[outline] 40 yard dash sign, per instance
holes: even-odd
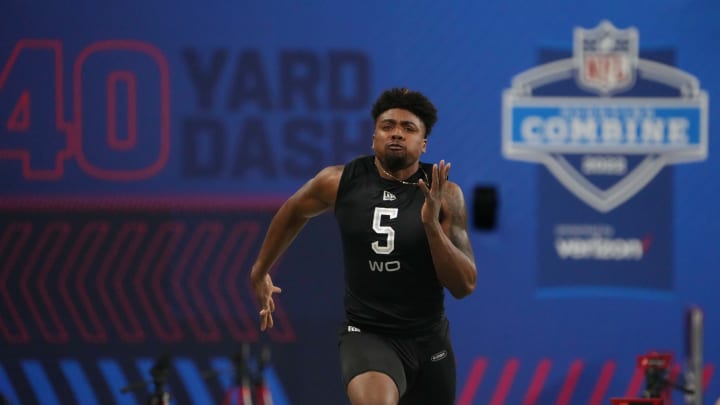
[[[52,39],[24,39],[18,41],[0,71],[0,160],[20,161],[24,180],[57,180],[62,178],[68,161],[74,160],[82,171],[97,179],[115,181],[135,181],[148,178],[158,173],[167,164],[170,148],[170,78],[168,63],[163,53],[155,47],[144,42],[129,40],[113,40],[96,42],[84,48],[71,63],[66,62],[61,41]],[[64,87],[66,66],[70,66],[72,79],[69,88]]]

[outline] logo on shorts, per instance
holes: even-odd
[[[362,331],[358,328],[354,326],[348,325],[347,330],[349,332],[354,332],[358,333]]]
[[[432,355],[430,359],[432,362],[436,362],[441,360],[447,357],[447,351],[445,350],[442,351]]]

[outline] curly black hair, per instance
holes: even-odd
[[[421,119],[425,126],[425,138],[430,134],[433,127],[437,121],[437,109],[433,104],[426,96],[419,92],[403,87],[401,88],[394,88],[384,91],[375,102],[371,110],[371,114],[374,121],[376,121],[379,115],[388,110],[394,108],[399,108],[407,110],[411,112]]]

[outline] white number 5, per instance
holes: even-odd
[[[380,241],[376,241],[371,244],[373,251],[378,254],[390,254],[394,249],[395,230],[389,226],[381,226],[382,217],[389,217],[389,219],[393,219],[397,217],[398,213],[398,208],[386,208],[376,207],[373,216],[372,226],[373,230],[379,234],[383,234],[387,236],[385,245],[381,245]]]

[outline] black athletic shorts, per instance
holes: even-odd
[[[444,319],[444,323],[437,334],[411,338],[387,336],[366,332],[351,324],[346,324],[340,333],[339,343],[342,377],[346,388],[352,378],[364,372],[375,371],[385,373],[395,381],[400,395],[400,404],[454,405],[456,386],[456,363],[451,341],[448,321]]]

